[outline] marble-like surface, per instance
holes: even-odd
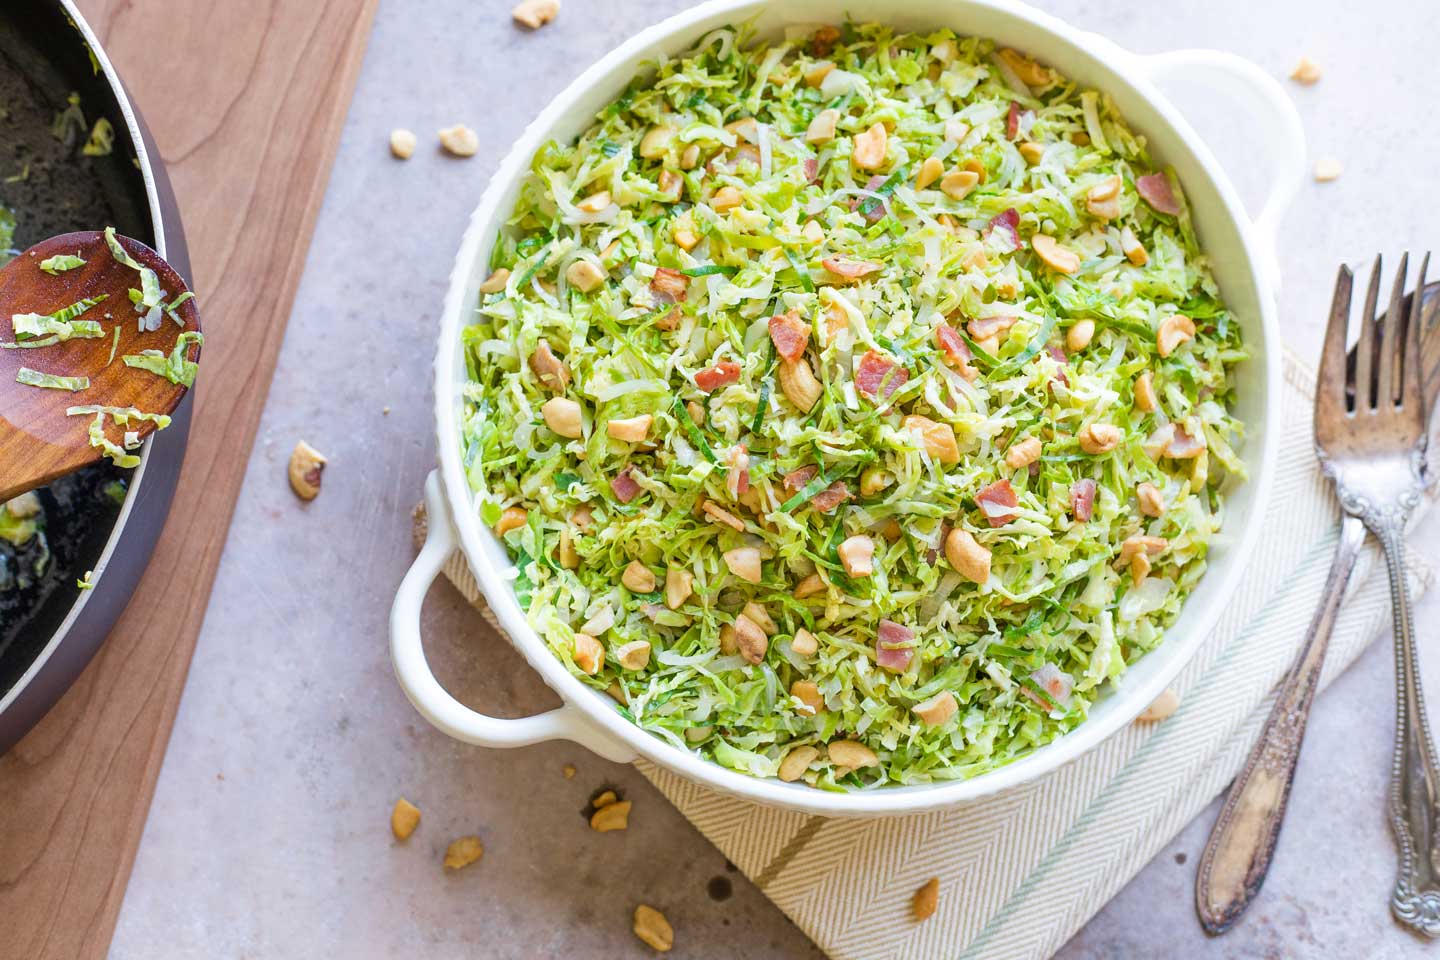
[[[400,694],[387,663],[386,618],[393,591],[410,560],[409,514],[434,459],[428,374],[440,298],[465,219],[501,156],[538,109],[588,63],[642,26],[683,5],[677,0],[570,0],[558,21],[534,35],[511,26],[508,0],[383,0],[141,848],[112,947],[116,960],[192,957],[638,957],[650,954],[629,933],[630,910],[641,900],[664,908],[676,926],[679,957],[820,957],[820,953],[632,769],[604,762],[567,743],[497,753],[460,745],[429,729]],[[1304,52],[1325,66],[1325,80],[1312,89],[1287,84],[1305,119],[1312,154],[1342,158],[1346,174],[1333,185],[1307,183],[1283,230],[1283,320],[1290,345],[1313,360],[1336,262],[1437,239],[1436,135],[1427,125],[1439,76],[1426,0],[1374,0],[1360,8],[1340,0],[1127,2],[1044,0],[1039,5],[1141,52],[1200,45],[1234,50],[1281,77]],[[1226,938],[1207,942],[1192,916],[1193,868],[1215,808],[1192,825],[1059,953],[1068,960],[1132,957],[1398,957],[1419,953],[1420,943],[1393,925],[1385,908],[1395,857],[1382,812],[1392,719],[1388,644],[1381,643],[1319,700],[1276,866],[1254,911]],[[506,716],[531,714],[555,699],[449,587],[435,588],[426,609],[426,633],[444,679],[463,700]],[[1198,92],[1182,100],[1249,194],[1258,180],[1244,113]],[[330,457],[323,496],[307,507],[290,495],[283,470],[290,447],[303,436]],[[589,794],[603,785],[617,785],[636,804],[627,833],[595,835],[580,818]],[[432,153],[431,131],[460,120],[481,131],[480,155],[462,162]],[[473,831],[485,838],[484,861],[456,875],[439,869],[446,842]],[[401,793],[421,806],[424,821],[407,845],[390,839],[387,812]],[[415,128],[423,146],[406,165],[389,158],[385,139],[393,125]],[[1434,642],[1440,596],[1421,605],[1428,668],[1440,668]],[[1432,558],[1440,517],[1420,531]]]

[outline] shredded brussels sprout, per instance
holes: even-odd
[[[461,445],[479,516],[498,529],[514,560],[516,596],[555,655],[645,730],[734,770],[837,789],[967,778],[991,770],[1075,728],[1126,667],[1157,646],[1204,569],[1228,483],[1244,479],[1230,370],[1246,353],[1197,243],[1178,181],[1154,165],[1109,98],[991,41],[950,34],[896,35],[882,26],[849,24],[764,44],[739,27],[712,31],[686,54],[654,64],[572,144],[549,143],[538,152],[492,258],[475,321],[462,332],[468,373]]]

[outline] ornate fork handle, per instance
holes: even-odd
[[[1384,548],[1392,596],[1397,690],[1396,738],[1389,803],[1392,825],[1400,850],[1399,872],[1391,900],[1392,911],[1399,920],[1430,937],[1440,936],[1440,835],[1440,773],[1437,769],[1436,752],[1425,711],[1404,558],[1404,528],[1413,502],[1400,504],[1388,512],[1372,511],[1365,516],[1366,523]]]
[[[1206,933],[1221,934],[1233,925],[1258,893],[1270,865],[1284,817],[1313,697],[1317,688],[1331,633],[1353,565],[1366,535],[1360,519],[1346,515],[1322,597],[1299,656],[1279,688],[1276,699],[1257,742],[1231,788],[1202,855],[1197,878],[1197,911]]]

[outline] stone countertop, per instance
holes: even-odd
[[[533,34],[511,26],[508,0],[382,1],[283,351],[111,951],[117,960],[177,957],[650,956],[629,931],[631,908],[641,900],[664,908],[677,930],[677,956],[817,958],[822,955],[637,773],[564,743],[501,752],[463,746],[432,730],[405,701],[389,670],[386,621],[392,594],[411,559],[410,514],[434,457],[429,377],[436,321],[455,247],[490,173],[535,113],[589,63],[643,26],[684,5],[676,0],[570,1],[555,24]],[[1354,5],[1336,0],[1190,0],[1161,7],[1118,0],[1043,1],[1039,5],[1140,52],[1191,46],[1231,49],[1282,77],[1303,53],[1326,69],[1318,87],[1287,86],[1303,113],[1313,157],[1337,156],[1347,168],[1338,183],[1306,184],[1284,227],[1282,318],[1290,346],[1314,362],[1336,262],[1436,241],[1437,186],[1430,159],[1440,137],[1425,126],[1439,70],[1421,0],[1372,0],[1359,26]],[[1409,955],[1419,946],[1386,912],[1395,855],[1383,814],[1393,705],[1388,643],[1380,643],[1319,700],[1276,864],[1260,901],[1228,937],[1207,942],[1193,918],[1193,869],[1216,808],[1191,825],[1058,954],[1068,959],[1169,955],[1227,957]],[[554,705],[555,698],[452,589],[442,585],[430,595],[424,626],[441,677],[462,700],[504,716],[520,716]],[[1180,100],[1245,191],[1256,182],[1242,115],[1202,91]],[[302,506],[287,489],[284,463],[301,436],[331,457],[322,497]],[[580,818],[590,794],[613,785],[636,803],[627,833],[596,835]],[[458,121],[481,132],[480,155],[463,162],[433,153],[432,131]],[[439,868],[447,841],[470,832],[484,837],[484,861],[456,875]],[[391,840],[387,813],[400,794],[419,804],[425,819],[407,845]],[[389,158],[385,138],[395,125],[417,130],[422,146],[404,165]],[[1440,597],[1430,596],[1417,614],[1423,633],[1440,621]],[[1440,517],[1422,528],[1433,559]],[[1440,669],[1432,643],[1426,670]]]

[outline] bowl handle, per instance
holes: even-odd
[[[598,730],[571,704],[538,715],[516,719],[495,718],[470,709],[454,698],[436,679],[425,658],[420,629],[421,606],[430,587],[458,546],[458,540],[437,472],[431,472],[426,484],[428,527],[425,544],[400,585],[391,612],[390,624],[392,664],[403,691],[418,711],[438,729],[463,742],[494,748],[516,747],[556,739],[572,740],[610,761],[627,762],[636,759],[634,750]]]
[[[1257,237],[1261,241],[1265,267],[1276,293],[1280,288],[1280,272],[1276,246],[1281,219],[1298,192],[1305,175],[1306,161],[1304,132],[1297,109],[1278,81],[1253,62],[1228,52],[1206,49],[1188,49],[1134,57],[1140,68],[1158,86],[1169,80],[1200,85],[1208,91],[1227,90],[1235,104],[1261,121],[1253,125],[1261,133],[1257,153],[1269,157],[1268,185],[1265,197],[1252,221]]]

